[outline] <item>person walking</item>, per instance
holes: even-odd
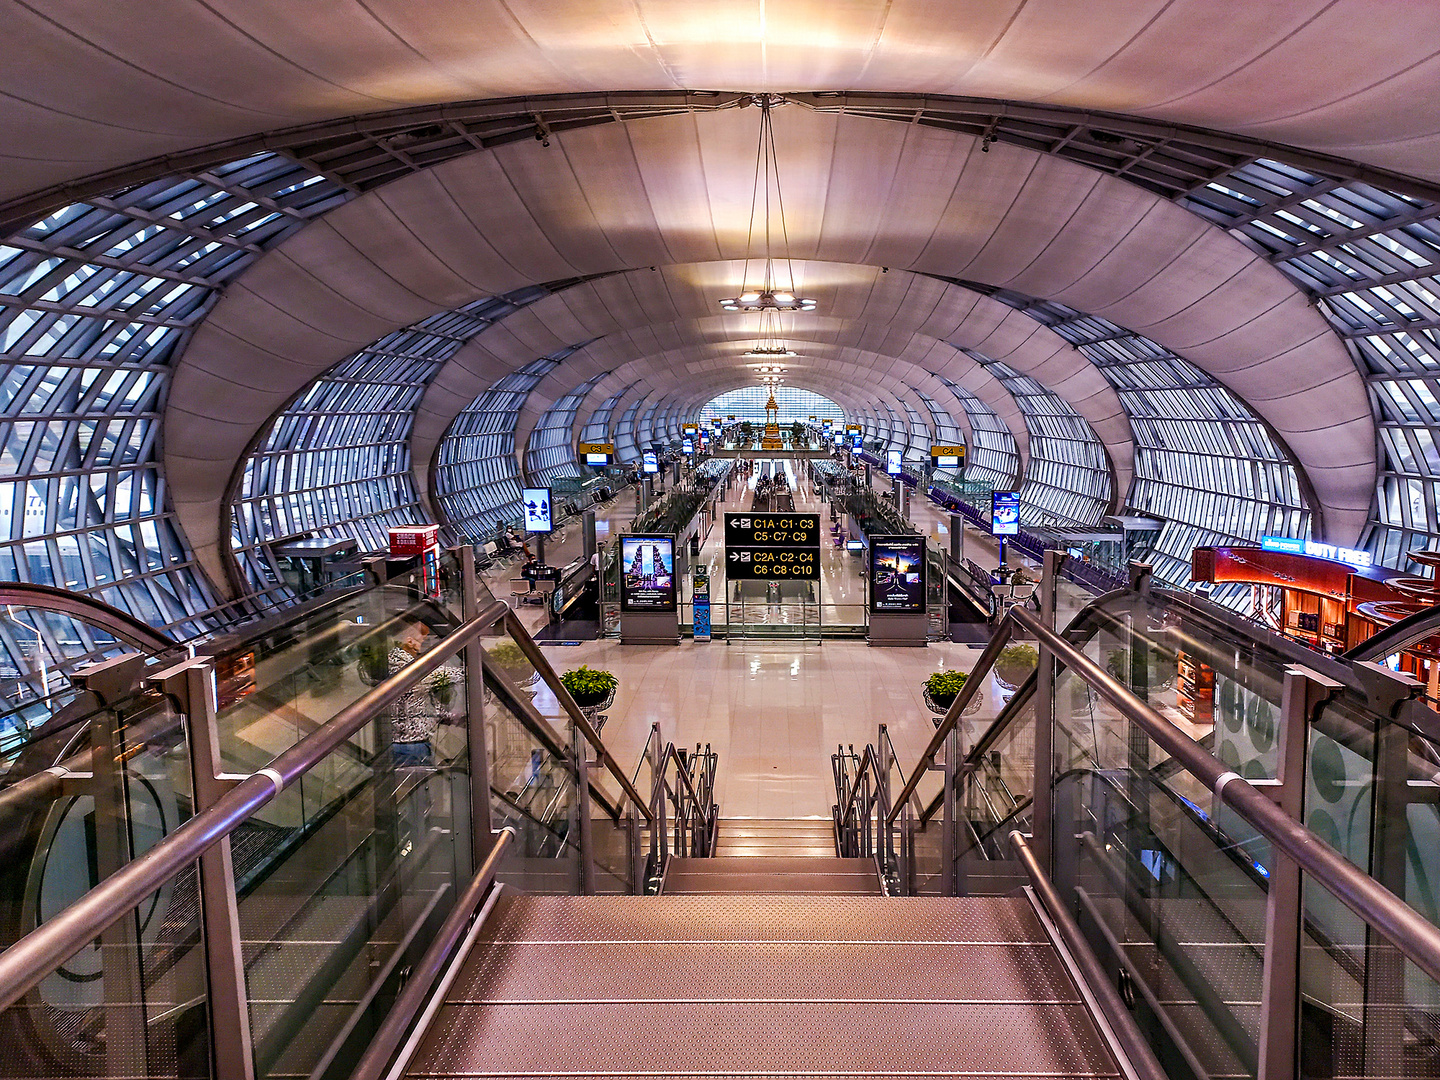
[[[463,689],[464,671],[456,665],[442,665],[415,685],[392,707],[391,726],[392,736],[391,757],[395,766],[429,766],[435,764],[433,740],[441,719],[442,705],[440,698],[445,687]],[[405,630],[389,653],[388,664],[390,675],[397,674],[415,660],[425,650],[430,631],[423,623],[416,623]]]

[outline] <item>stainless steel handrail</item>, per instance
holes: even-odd
[[[498,601],[419,656],[412,663],[337,713],[335,717],[274,759],[263,773],[255,773],[224,794],[214,805],[191,818],[145,854],[132,861],[69,906],[0,953],[0,1009],[8,1008],[172,877],[196,861],[208,849],[227,836],[398,699],[510,612],[507,605]]]
[[[618,762],[605,746],[599,734],[583,713],[528,635],[516,614],[507,608],[506,625],[517,645],[546,682],[567,714],[586,741],[596,752],[600,761],[620,785],[624,793],[650,824],[654,820],[646,802]]]
[[[497,834],[495,843],[485,861],[440,928],[423,956],[411,972],[404,988],[398,996],[352,1072],[350,1080],[374,1080],[383,1073],[427,999],[435,989],[435,983],[465,933],[474,912],[493,885],[501,857],[516,835],[514,828],[506,827]]]
[[[1306,873],[1385,937],[1432,978],[1440,982],[1440,929],[1282,810],[1270,798],[1215,758],[1053,629],[1048,628],[1036,615],[1017,608],[1006,617],[1037,637],[1062,665],[1080,677],[1127,719],[1139,725],[1160,748],[1213,791],[1238,814]],[[975,670],[984,670],[984,656]]]
[[[1040,901],[1055,926],[1087,985],[1137,1080],[1166,1080],[1167,1075],[1103,966],[1090,947],[1078,925],[1021,833],[1013,830],[1009,837]]]
[[[961,718],[964,710],[979,691],[982,680],[977,676],[990,670],[1013,633],[1012,619],[1007,615],[996,628],[995,635],[975,663],[972,674],[966,681],[950,706],[901,791],[894,799],[885,822],[892,826],[920,783],[928,768]]]

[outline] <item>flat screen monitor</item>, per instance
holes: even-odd
[[[874,613],[897,614],[917,614],[926,611],[925,564],[925,541],[923,537],[908,535],[904,536],[871,536],[870,551],[870,610]]]
[[[522,488],[522,503],[525,515],[525,531],[532,533],[549,533],[553,531],[551,489],[548,487]]]
[[[601,467],[609,466],[609,454],[598,453],[587,453],[585,456],[585,462],[588,466]]]
[[[863,435],[857,433],[852,436],[852,449],[863,449]]]
[[[887,453],[887,473],[893,476],[901,474],[902,452],[899,450],[889,450]]]
[[[992,493],[992,534],[998,536],[1016,536],[1019,531],[1019,492],[997,492]]]
[[[686,454],[694,454],[694,441],[690,438],[685,438],[682,442],[682,452]]]
[[[952,455],[941,455],[935,458],[935,467],[958,467],[958,456]]]
[[[642,459],[642,467],[644,473],[651,474],[657,474],[659,471],[659,464],[657,452],[648,450],[643,452]]]
[[[673,612],[677,611],[674,566],[674,537],[669,535],[622,535],[620,539],[622,566],[620,601],[622,612]]]

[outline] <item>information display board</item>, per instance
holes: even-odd
[[[858,450],[863,449],[863,433],[854,433],[851,437],[852,440],[851,444],[853,449]]]
[[[902,470],[902,451],[892,449],[887,452],[887,474],[894,476],[899,475]]]
[[[870,537],[870,612],[887,614],[922,614],[926,611],[925,538],[914,535],[877,536]]]
[[[621,612],[673,612],[677,610],[674,564],[674,535],[636,534],[620,536],[622,565],[620,596]]]
[[[647,474],[658,474],[659,470],[659,464],[657,452],[650,450],[645,450],[642,455],[642,471]]]
[[[948,468],[963,467],[965,463],[966,449],[964,445],[931,445],[930,452],[933,467],[940,468]]]
[[[698,642],[710,642],[712,634],[711,623],[710,583],[708,566],[698,564],[693,567],[692,600],[693,619],[692,623],[693,639]]]
[[[551,489],[548,487],[522,488],[522,503],[525,513],[525,531],[532,533],[542,533],[547,534],[553,531]]]
[[[992,492],[992,512],[991,533],[996,536],[1016,536],[1019,531],[1019,492]]]
[[[816,514],[727,512],[724,516],[725,564],[727,577],[733,580],[751,579],[774,580],[790,579],[815,580],[819,579],[821,528],[820,516]]]
[[[580,442],[578,446],[578,453],[587,465],[597,467],[607,466],[613,462],[615,455],[615,448],[613,442]]]
[[[682,452],[688,455],[694,453],[694,440],[688,437],[682,440]]]

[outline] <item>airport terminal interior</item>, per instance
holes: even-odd
[[[0,62],[0,1080],[476,1080],[498,1077],[1264,1079],[1440,1077],[1440,4],[1432,0],[429,0],[8,1]]]

